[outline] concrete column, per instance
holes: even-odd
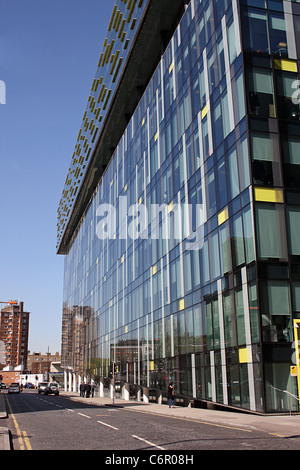
[[[69,378],[68,387],[68,391],[70,391],[71,393],[72,389],[72,372],[69,371]]]
[[[68,390],[68,386],[67,373],[68,372],[64,371],[64,391],[67,391]]]
[[[145,403],[149,403],[149,388],[147,387],[143,387],[143,402]]]
[[[192,384],[193,396],[195,399],[196,395],[196,378],[195,361],[195,354],[191,354],[191,358],[192,374]]]
[[[224,323],[223,308],[223,304],[222,283],[220,278],[217,283],[218,291],[218,297],[219,319],[220,334],[221,352],[221,360],[222,376],[223,396],[223,400],[224,404],[228,404],[228,397],[227,374],[226,357],[225,346],[225,330]]]
[[[162,400],[163,396],[162,395],[162,391],[158,390],[156,390],[156,401],[158,404],[162,404]]]
[[[130,387],[129,383],[125,382],[122,387],[122,398],[125,400],[129,401],[130,397]]]
[[[76,374],[75,372],[71,375],[73,375],[73,392],[76,392],[77,391],[76,387],[77,389],[76,384]]]
[[[244,314],[245,327],[246,339],[246,357],[248,372],[248,380],[250,403],[250,408],[252,411],[256,411],[256,396],[255,387],[254,368],[252,354],[251,324],[250,321],[250,310],[248,294],[247,271],[245,266],[241,269],[242,279],[243,298]]]
[[[114,397],[114,390],[113,381],[111,381],[109,385],[110,397],[112,400]]]
[[[104,397],[104,380],[101,376],[100,378],[99,385],[99,395],[100,397]]]

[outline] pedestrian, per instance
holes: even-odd
[[[172,382],[170,382],[168,388],[168,402],[169,408],[175,408],[175,392],[174,387]]]
[[[91,389],[91,385],[90,384],[86,384],[86,397],[89,398],[90,396]]]
[[[92,399],[94,397],[95,387],[93,383],[91,386],[91,393]]]
[[[85,385],[86,384],[82,383],[80,385],[80,397],[84,397],[85,393]]]

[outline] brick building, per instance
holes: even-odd
[[[12,369],[18,366],[22,366],[23,369],[27,369],[28,334],[29,336],[29,319],[30,313],[25,311],[23,302],[19,302],[18,304],[12,304],[2,308],[0,315],[0,342],[2,353],[0,356],[0,370],[7,367]]]
[[[61,358],[59,352],[52,354],[49,352],[43,355],[39,352],[33,352],[31,355],[29,350],[28,352],[27,363],[27,371],[30,371],[31,374],[45,374],[51,370],[51,364],[54,362],[60,362]]]

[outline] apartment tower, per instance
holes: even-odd
[[[20,300],[19,304],[12,304],[1,309],[0,318],[0,342],[2,346],[2,357],[0,365],[0,370],[5,367],[9,367],[13,369],[18,366],[23,366],[24,371],[27,366],[28,336],[29,334],[29,312],[23,311],[24,304]]]

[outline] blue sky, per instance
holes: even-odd
[[[0,80],[6,83],[6,103],[0,105],[0,301],[22,298],[26,310],[31,312],[30,323],[29,350],[46,352],[49,345],[51,352],[60,351],[63,286],[63,256],[56,255],[56,237],[57,209],[71,159],[114,4],[114,0],[50,0],[0,0]]]

